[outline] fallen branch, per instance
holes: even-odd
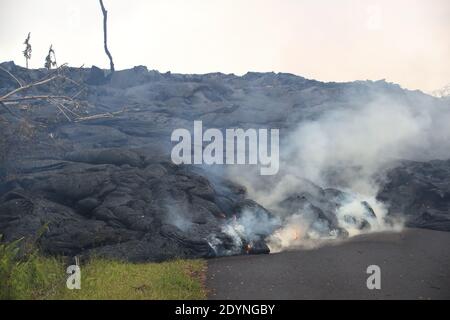
[[[13,103],[22,101],[33,100],[39,100],[58,99],[70,101],[74,101],[73,100],[71,97],[65,96],[42,95],[37,95],[35,96],[27,96],[10,99],[2,100],[4,99],[0,98],[0,102],[7,103]]]
[[[54,105],[64,116],[69,122],[75,121],[76,122],[106,118],[111,118],[118,114],[125,112],[125,109],[120,111],[103,113],[104,114],[97,114],[83,117],[71,110],[71,106],[77,109],[79,108],[79,103],[74,99],[86,90],[86,86],[66,76],[61,73],[62,68],[67,64],[63,64],[54,71],[46,75],[46,77],[30,84],[22,84],[20,80],[7,70],[2,68],[6,72],[19,84],[19,87],[0,97],[0,106],[4,108],[9,113],[19,118],[22,117],[14,112],[6,105],[11,104],[16,104],[24,101],[45,100]],[[81,88],[76,94],[71,97],[62,95],[39,95],[17,96],[16,95],[29,88],[41,86],[57,79],[61,79],[69,82]],[[65,103],[60,102],[61,100],[69,103],[70,107],[66,106]]]
[[[82,85],[75,81],[59,73],[67,64],[63,64],[45,77],[33,83],[29,84],[22,84],[17,77],[15,77],[12,73],[5,69],[1,67],[0,68],[2,70],[9,74],[19,85],[19,87],[12,91],[1,97],[0,96],[0,101],[5,102],[7,98],[24,90],[34,87],[40,86],[44,84],[48,83],[59,78],[69,81],[76,85],[81,87]]]
[[[93,120],[105,118],[110,118],[114,117],[114,116],[125,112],[127,110],[120,110],[122,111],[118,111],[109,113],[98,114],[90,116],[81,117],[76,119],[75,122],[85,121],[89,120]]]
[[[14,76],[11,72],[4,68],[0,66],[0,70],[4,71],[5,72],[15,80],[19,85],[19,87],[22,87],[23,85],[16,76]]]
[[[66,117],[69,122],[72,122],[72,120],[64,111],[59,105],[56,105],[56,106],[62,114]]]
[[[98,114],[90,116],[81,117],[75,120],[75,122],[78,122],[90,120],[94,120],[104,118],[110,118],[114,116],[110,113],[105,113],[103,114]]]
[[[24,90],[27,89],[45,84],[59,77],[57,74],[56,76],[54,76],[45,80],[43,80],[26,85],[20,87],[12,91],[1,97],[0,96],[0,101],[1,101],[5,102],[7,98]]]
[[[68,112],[75,116],[77,118],[78,118],[81,116],[79,115],[70,109],[65,106],[61,103],[57,101],[53,100],[50,101],[53,102],[53,103],[58,105],[62,108],[66,110]]]
[[[0,104],[8,113],[17,118],[19,118],[21,117],[14,112],[8,108],[6,104],[0,101]]]
[[[71,97],[71,99],[75,99],[77,97],[86,90],[84,88],[80,90],[76,93],[76,94]]]

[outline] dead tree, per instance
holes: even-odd
[[[126,111],[126,107],[121,111],[111,113],[107,113],[88,115],[83,115],[78,113],[81,103],[78,98],[86,89],[85,85],[70,78],[64,75],[63,71],[67,64],[63,64],[48,74],[43,78],[32,83],[26,84],[21,81],[9,71],[2,67],[0,67],[0,71],[4,71],[19,84],[17,88],[1,96],[0,97],[0,107],[16,118],[21,118],[20,114],[10,107],[21,103],[32,103],[35,101],[46,101],[53,106],[70,122],[76,122],[92,120],[100,118],[109,118],[122,113]],[[39,87],[59,80],[70,83],[78,87],[78,92],[71,96],[56,94],[39,94],[27,95],[23,93],[29,89]]]
[[[112,56],[108,48],[107,43],[107,11],[105,8],[102,0],[99,0],[101,8],[103,15],[103,24],[104,44],[104,49],[110,61],[110,70],[112,74],[115,71]]]
[[[27,148],[30,144],[37,143],[37,138],[42,138],[42,135],[48,127],[49,122],[38,117],[33,117],[32,111],[43,104],[38,102],[47,102],[47,105],[55,108],[56,114],[53,124],[58,124],[66,122],[71,122],[94,121],[98,119],[114,117],[122,113],[126,112],[126,107],[121,111],[98,114],[91,114],[88,110],[91,106],[88,101],[83,101],[79,100],[80,95],[88,89],[82,81],[78,82],[65,75],[65,64],[47,72],[44,78],[31,83],[26,83],[7,69],[0,66],[0,72],[4,72],[10,76],[17,84],[16,88],[0,96],[0,181],[7,178],[11,171],[14,173],[13,164],[8,159],[14,158],[14,153],[20,148]],[[48,84],[56,84],[61,84],[68,83],[72,84],[70,95],[53,94],[49,92]],[[63,148],[54,137],[50,134],[51,142],[39,140],[39,144],[50,144],[54,146]],[[34,89],[30,95],[30,89]],[[7,115],[3,115],[5,110]],[[63,116],[62,120],[59,115]],[[38,90],[41,87],[42,91]]]
[[[44,78],[29,84],[24,84],[17,79],[12,73],[3,68],[0,70],[6,71],[9,75],[15,79],[19,86],[15,89],[1,96],[0,97],[0,106],[15,117],[20,117],[17,113],[7,106],[10,105],[14,105],[21,102],[41,100],[44,100],[55,106],[64,116],[69,122],[73,121],[73,118],[82,118],[74,110],[78,108],[79,102],[72,97],[61,95],[53,95],[49,94],[37,95],[18,95],[28,89],[41,86],[59,80],[67,81],[75,84],[81,88],[81,84],[80,84],[62,74],[61,69],[66,66],[64,65],[56,69],[54,73],[50,74]]]
[[[30,38],[30,33],[29,31],[27,38],[26,38],[24,43],[26,47],[25,46],[25,51],[24,49],[23,54],[26,60],[26,68],[28,68],[28,62],[30,58],[31,60],[31,55],[32,49],[30,43],[29,44]]]
[[[56,66],[57,68],[56,55],[55,57],[55,52],[51,45],[49,49],[48,54],[45,59],[45,65],[44,65],[49,71],[52,67]]]

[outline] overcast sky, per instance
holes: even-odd
[[[450,83],[450,0],[442,0],[127,0],[103,0],[109,12],[109,45],[117,70],[140,65],[163,72],[198,73],[217,72],[243,74],[249,71],[264,71],[287,72],[324,81],[378,80],[383,78],[407,88],[428,91],[440,88]],[[109,63],[103,50],[102,15],[98,0],[0,0],[0,61],[14,60],[18,65],[26,64],[22,55],[24,38],[30,30],[33,51],[30,67],[42,67],[49,45],[53,44],[59,63],[66,62],[71,66],[92,65],[108,68]]]

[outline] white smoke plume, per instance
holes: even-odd
[[[308,190],[310,183],[324,188],[336,188],[351,196],[339,201],[339,205],[334,211],[340,228],[345,230],[350,237],[363,232],[381,231],[391,229],[398,230],[401,226],[401,222],[386,222],[387,207],[376,199],[383,170],[387,169],[400,159],[417,160],[450,159],[450,106],[435,102],[415,104],[389,100],[384,96],[371,103],[331,110],[310,121],[304,121],[286,137],[282,135],[280,172],[276,178],[258,176],[256,171],[248,167],[244,169],[237,167],[230,168],[229,177],[246,187],[250,198],[260,203],[282,219],[282,227],[276,230],[268,240],[272,251],[278,251],[295,246],[305,245],[310,239],[332,239],[338,237],[339,230],[327,227],[325,220],[318,219],[308,206],[292,209],[288,212],[281,210],[279,204],[290,195]],[[370,229],[354,228],[363,219],[370,223]],[[367,203],[374,211],[376,217],[370,216],[363,202]]]
[[[165,223],[172,225],[176,227],[180,230],[184,232],[188,231],[193,225],[192,221],[192,217],[186,216],[190,212],[186,206],[173,201],[167,201],[165,206],[167,210],[167,214],[165,217]]]

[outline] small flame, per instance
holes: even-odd
[[[246,253],[249,254],[252,248],[253,247],[249,244],[247,244],[245,248]]]

